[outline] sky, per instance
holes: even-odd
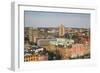
[[[46,12],[40,11],[42,12],[38,11],[24,11],[24,23],[25,27],[35,27],[33,28],[42,27],[57,27],[62,24],[66,27],[83,28],[90,28],[90,14],[82,13],[71,13],[57,12]]]

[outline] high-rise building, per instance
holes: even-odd
[[[59,37],[63,37],[65,33],[65,28],[63,24],[62,23],[59,27]]]
[[[33,28],[31,26],[29,29],[29,33],[28,31],[29,35],[29,41],[32,42],[33,40]]]

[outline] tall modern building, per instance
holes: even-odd
[[[62,23],[59,27],[59,37],[63,37],[65,33],[65,28],[63,24]]]
[[[33,40],[33,36],[32,38],[33,32],[33,28],[31,26],[29,29],[29,41],[32,42]]]
[[[39,35],[37,27],[36,29],[33,29],[33,35],[32,33],[33,42],[36,43],[37,41],[38,35]]]

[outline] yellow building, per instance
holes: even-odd
[[[59,27],[59,37],[63,37],[65,33],[65,29],[63,24],[62,23]]]

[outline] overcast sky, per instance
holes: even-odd
[[[62,24],[66,27],[70,27],[83,28],[90,28],[90,14],[76,13],[68,13],[54,12],[44,12],[30,11],[24,11],[24,15],[25,15],[24,19],[25,27],[35,27],[33,28],[40,27],[57,27],[61,24]]]

